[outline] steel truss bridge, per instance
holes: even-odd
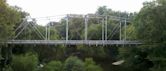
[[[50,38],[51,34],[50,30],[51,24],[47,24],[45,27],[45,33],[42,33],[36,25],[32,23],[37,23],[33,20],[36,20],[40,18],[25,18],[23,22],[16,28],[15,32],[17,32],[15,36],[10,40],[4,43],[18,45],[22,44],[31,45],[35,44],[33,45],[56,45],[60,44],[71,45],[136,45],[143,44],[138,41],[134,40],[133,41],[129,40],[126,39],[127,35],[126,33],[127,23],[130,22],[127,18],[124,18],[112,16],[90,15],[67,15],[62,18],[65,19],[65,29],[63,30],[67,31],[65,33],[65,39],[59,40],[51,40]],[[84,39],[76,40],[70,40],[69,37],[69,22],[71,18],[82,18],[84,22]],[[96,19],[101,20],[102,31],[101,38],[103,39],[98,40],[94,40],[88,39],[88,23],[89,19],[93,19],[92,18]],[[32,27],[28,29],[33,29],[38,36],[42,38],[42,40],[33,40],[27,39],[25,40],[21,39],[17,39],[20,34],[22,34],[28,27],[28,26]],[[112,33],[108,33],[108,19],[114,20],[120,22],[112,29]],[[119,29],[119,40],[112,40],[108,39],[108,35],[111,34],[111,36],[117,32]],[[123,39],[122,36],[122,24],[124,29]],[[46,17],[44,18],[50,20],[51,17]]]

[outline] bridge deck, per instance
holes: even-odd
[[[140,42],[136,41],[126,41],[120,40],[122,41],[118,40],[66,40],[68,41],[64,40],[11,40],[6,42],[8,43],[6,44],[36,44],[40,45],[38,44],[51,45],[65,44],[68,45],[82,45],[80,44],[89,45],[124,45],[122,44],[127,45],[133,45],[142,44]]]

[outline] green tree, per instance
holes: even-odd
[[[16,24],[20,22],[21,20],[21,14],[19,10],[17,8],[9,6],[6,2],[6,0],[0,0],[0,22],[1,20],[0,27],[0,31],[1,29],[0,36],[0,41],[4,41],[5,40],[10,39],[11,36],[14,35],[14,31],[13,31]]]
[[[79,59],[76,57],[70,56],[72,57],[67,58],[64,64],[64,66],[63,70],[66,71],[85,71],[84,63]]]
[[[76,46],[78,47],[77,50],[81,52],[85,58],[86,57],[99,58],[105,58],[106,57],[106,53],[103,47],[104,46],[83,46],[79,45],[81,46]]]
[[[44,66],[43,71],[62,71],[62,66],[63,66],[61,62],[59,61],[54,61],[56,60],[50,62]]]
[[[155,0],[157,1],[150,2],[146,2],[145,1],[144,6],[138,14],[136,18],[135,19],[134,27],[135,27],[137,38],[147,43],[148,45],[149,43],[149,45],[145,47],[150,49],[150,52],[148,54],[148,59],[152,60],[154,64],[154,67],[150,70],[155,71],[164,71],[166,69],[165,66],[166,63],[165,60],[166,62],[165,58],[166,60],[165,54],[166,54],[165,52],[166,48],[165,50],[166,36],[165,38],[166,34],[166,23],[165,25],[166,21],[165,19],[166,17],[166,1],[164,0]]]
[[[23,14],[22,10],[18,7],[8,6],[10,5],[6,3],[6,0],[0,0],[0,41],[2,41],[11,40],[13,37],[15,33],[15,31],[14,31],[17,25],[20,24],[20,23],[25,16],[23,16]],[[11,58],[11,55],[5,56],[7,55],[3,55],[4,54],[11,54],[9,53],[13,50],[7,48],[3,48],[1,52],[1,48],[0,49],[0,55],[1,57],[1,53],[2,53],[3,59],[2,58],[0,58],[1,62],[0,63],[2,63],[1,65],[7,64],[11,64],[9,63],[3,63],[3,60],[6,62],[7,61],[12,59],[8,59]],[[9,50],[4,52],[3,50]],[[5,46],[0,46],[3,47]],[[1,66],[0,69],[2,68]]]
[[[83,38],[81,38],[82,32],[84,32],[84,19],[82,18],[69,18],[69,39],[74,40],[79,40]]]
[[[35,51],[38,55],[39,61],[43,63],[47,63],[53,60],[65,60],[65,51],[66,51],[64,46],[60,45],[56,45],[58,46],[51,46],[53,47],[45,46],[39,46],[33,49],[35,50]],[[41,48],[38,48],[39,47]]]
[[[24,54],[20,55],[14,55],[13,58],[12,63],[11,66],[12,64],[12,69],[15,71],[36,71],[38,62],[38,57],[37,59],[38,56],[32,53],[25,53],[27,54],[22,55]]]
[[[102,28],[101,24],[93,24],[89,26],[88,33],[88,39],[95,40],[101,40],[102,38]]]
[[[93,60],[92,58],[86,58],[85,61],[85,71],[103,71],[101,67],[98,65],[96,65],[96,64]]]
[[[141,48],[135,47],[121,48],[119,48],[119,55],[120,59],[124,59],[125,62],[122,64],[121,63],[121,67],[128,71],[150,71],[150,68],[154,67],[153,66],[153,64],[151,60],[147,58],[149,57],[148,56],[149,52],[148,54],[149,50],[145,48],[144,49],[141,45]]]
[[[166,37],[166,27],[165,29],[166,25],[165,26],[166,19],[165,21],[166,15],[166,6],[163,4],[162,3],[166,2],[165,0],[156,0],[160,2],[148,2],[144,3],[144,6],[139,13],[135,19],[135,27],[137,35],[138,38],[144,40],[146,42],[155,42],[159,43],[161,42],[165,42],[166,40],[165,35]]]
[[[101,15],[108,15],[108,14],[111,10],[112,9],[108,9],[106,6],[102,6],[100,7],[99,7],[96,13],[96,14]]]

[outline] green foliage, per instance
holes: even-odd
[[[99,15],[108,15],[108,11],[109,12],[106,6],[101,6],[103,7],[99,7],[96,13]]]
[[[64,64],[64,66],[63,70],[66,71],[85,71],[84,63],[79,59],[76,57],[70,56],[72,57],[67,58]]]
[[[166,5],[166,1],[164,0],[157,0],[157,2],[161,5],[165,6]]]
[[[83,46],[78,46],[78,50],[83,53],[84,56],[87,57],[93,57],[102,58],[106,57],[106,53],[103,47],[101,46],[95,47],[97,46],[88,46],[90,47],[86,46],[87,47]]]
[[[13,71],[13,70],[10,66],[6,66],[4,69],[4,71]]]
[[[85,61],[85,71],[103,71],[101,67],[97,65],[96,64],[93,60],[92,58],[86,58]]]
[[[84,19],[82,18],[69,18],[69,30],[70,28],[69,33],[69,39],[73,40],[77,40],[82,39],[81,37],[82,33],[84,30]]]
[[[166,19],[165,21],[166,15],[166,6],[162,5],[162,3],[156,4],[156,2],[151,2],[144,4],[144,6],[139,13],[135,19],[135,26],[137,34],[137,36],[138,38],[143,40],[147,42],[162,42],[166,41],[166,37],[165,39],[166,33],[166,27],[165,29],[166,25],[165,26]],[[166,1],[164,0],[163,0],[164,2]]]
[[[10,38],[10,36],[14,35],[14,30],[13,32],[15,25],[15,24],[19,23],[21,20],[21,14],[19,10],[17,8],[9,6],[8,3],[7,5],[5,0],[0,0],[0,22],[1,20],[0,27],[0,39],[1,41],[6,40]]]
[[[139,13],[135,19],[135,24],[134,24],[136,32],[137,37],[142,40],[148,43],[153,43],[153,45],[146,46],[146,48],[150,48],[148,54],[148,60],[149,58],[152,62],[153,60],[154,67],[150,69],[152,70],[150,71],[164,71],[166,69],[165,66],[166,65],[165,58],[166,58],[165,55],[166,53],[165,52],[166,32],[166,27],[165,29],[166,25],[165,26],[166,20],[165,21],[166,16],[166,5],[165,7],[166,1],[164,0],[155,0],[157,1],[149,2],[144,3],[144,6]]]
[[[121,53],[119,54],[122,60],[123,58],[125,61],[124,65],[123,63],[122,65],[126,70],[131,71],[150,71],[150,69],[153,65],[153,63],[147,58],[148,54],[148,51],[144,48],[140,49],[142,48],[133,47],[129,48],[120,48],[119,52]]]
[[[126,19],[128,20],[126,21],[131,21],[127,23],[127,28],[128,28],[128,26],[131,28],[129,29],[127,29],[127,35],[128,34],[129,34],[127,38],[131,38],[129,39],[133,38],[131,39],[135,38],[135,33],[133,32],[134,30],[132,26],[129,25],[134,24],[130,22],[134,21],[133,20],[133,18],[138,14],[134,13],[130,13],[124,12],[114,11],[110,9],[105,6],[100,6],[102,7],[99,7],[96,13],[97,15],[101,15],[105,16],[106,14],[107,18],[107,25],[108,23],[107,28],[108,38],[106,39],[113,40],[111,39],[116,40],[118,40],[120,35],[119,36],[120,31],[119,28],[119,24],[120,22],[116,20],[113,20],[112,17],[109,16],[120,17],[122,17],[119,19],[123,19],[120,21],[123,21],[122,24],[122,29],[123,27],[122,32],[123,32],[122,35],[123,39],[124,37],[124,32],[125,30],[126,31],[125,29],[124,31],[124,21],[123,20]],[[94,26],[96,25],[90,25],[90,34],[94,34],[93,35],[89,35],[89,34],[87,35],[91,37],[92,36],[98,36],[97,38],[101,38],[102,30],[101,32],[102,28],[101,25],[97,24],[99,25]],[[95,38],[96,37],[93,37],[91,38]],[[98,32],[93,32],[96,31]],[[89,21],[91,21],[90,19]],[[100,27],[97,27],[98,26]]]
[[[15,55],[13,56],[12,65],[12,69],[15,71],[35,71],[37,67],[38,61],[38,57],[37,59],[38,56],[32,53],[27,53],[23,55]]]
[[[165,53],[166,50],[165,45],[160,44],[160,45],[151,46],[151,48],[149,48],[149,52],[148,59],[151,59],[149,60],[153,61],[154,66],[153,67],[151,70],[154,71],[164,71],[166,69],[165,65],[166,67],[166,55],[165,57],[166,51]]]
[[[89,27],[88,32],[88,39],[95,40],[101,40],[102,38],[102,29],[101,24],[93,24]]]
[[[38,55],[39,61],[42,62],[46,63],[51,61],[54,60],[65,60],[65,51],[66,51],[64,46],[61,45],[57,46],[59,45],[50,47],[46,46],[39,46],[40,48],[37,47],[34,49],[35,51]]]
[[[51,40],[55,40],[59,39],[59,36],[56,29],[54,28],[50,28],[50,38]]]
[[[62,71],[62,66],[63,66],[61,62],[59,61],[52,61],[50,62],[44,66],[43,71]]]

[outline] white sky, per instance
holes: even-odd
[[[8,5],[16,5],[20,7],[25,11],[29,13],[30,13],[31,17],[38,17],[53,16],[69,14],[80,14],[95,13],[98,7],[101,6],[105,5],[106,6],[109,8],[113,9],[111,10],[122,11],[133,12],[137,12],[141,9],[142,5],[143,2],[148,1],[153,1],[151,0],[8,0],[6,1],[10,4]]]

